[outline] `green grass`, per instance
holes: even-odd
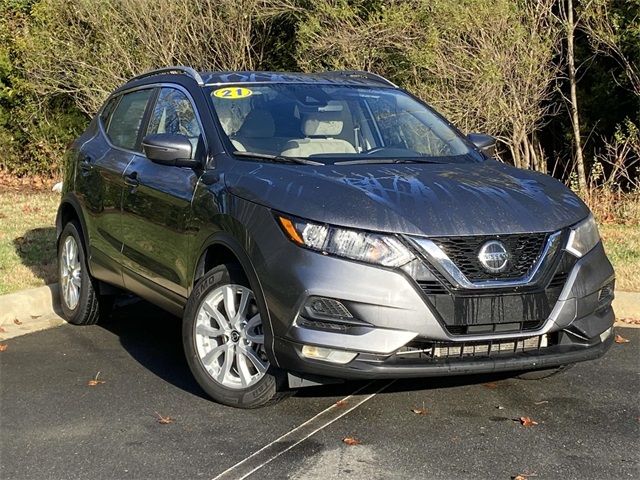
[[[11,191],[0,193],[0,295],[19,290],[48,284],[56,281],[55,217],[60,198],[59,194],[48,192],[32,192]]]
[[[0,294],[39,286],[56,281],[55,216],[59,201],[59,194],[48,192],[32,192],[10,191],[0,193]],[[616,270],[618,290],[640,291],[640,225],[619,225],[610,223],[599,226],[607,253]]]

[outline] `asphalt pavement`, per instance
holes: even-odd
[[[521,473],[531,479],[605,479],[634,478],[640,476],[640,329],[617,329],[630,343],[615,344],[603,359],[577,365],[565,373],[540,381],[522,381],[504,375],[347,384],[306,389],[272,407],[247,411],[221,406],[207,399],[190,374],[182,353],[179,320],[142,301],[119,309],[107,324],[87,327],[62,326],[8,340],[6,350],[0,352],[0,479],[143,479],[240,478],[353,479],[422,478],[447,479],[508,479]],[[539,424],[525,427],[518,418],[527,416]],[[346,437],[355,439],[356,446],[342,442]]]

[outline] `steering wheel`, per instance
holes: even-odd
[[[389,147],[380,146],[379,147],[375,147],[371,149],[361,152],[362,154],[367,155],[371,155],[379,152],[384,150],[388,148]]]
[[[376,155],[382,153],[386,156],[395,157],[422,157],[423,154],[413,150],[403,147],[395,146],[379,146],[366,151],[361,152],[361,154],[369,156],[372,155]]]

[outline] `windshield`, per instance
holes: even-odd
[[[235,152],[255,153],[282,158],[307,159],[322,163],[358,163],[362,161],[385,161],[467,162],[480,160],[480,156],[471,149],[458,133],[427,107],[401,91],[395,89],[313,84],[277,84],[243,84],[211,88],[211,98],[220,123]]]

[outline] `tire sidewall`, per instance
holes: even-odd
[[[79,299],[77,304],[74,309],[69,308],[66,303],[62,292],[60,292],[60,305],[67,321],[74,324],[80,324],[82,319],[85,317],[85,313],[89,307],[89,284],[91,280],[87,268],[86,256],[82,239],[80,235],[78,226],[74,222],[70,222],[65,225],[58,242],[58,275],[60,288],[62,288],[61,275],[60,269],[61,265],[61,254],[64,243],[69,236],[73,237],[77,244],[81,269],[81,282]]]
[[[274,367],[270,366],[262,379],[255,384],[245,389],[234,389],[226,387],[213,380],[200,361],[196,346],[195,325],[198,311],[202,302],[210,292],[221,286],[229,284],[238,284],[251,288],[242,271],[234,265],[221,265],[211,270],[198,281],[187,303],[183,319],[182,336],[185,355],[190,368],[196,380],[206,393],[218,402],[226,405],[244,408],[253,408],[261,406],[270,401],[277,394],[278,377]],[[264,320],[267,316],[261,311],[261,316]]]

